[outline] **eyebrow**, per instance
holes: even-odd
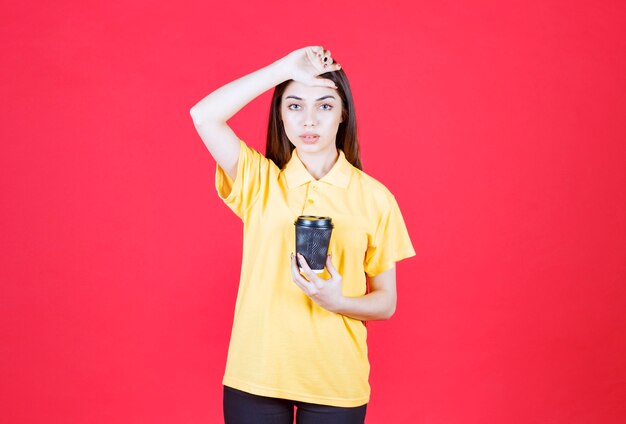
[[[333,96],[331,95],[327,95],[317,99],[316,101],[319,101],[324,100],[328,98],[331,98],[335,100],[337,99]],[[292,95],[289,96],[285,97],[285,99],[290,99],[290,98],[301,101],[305,99]]]

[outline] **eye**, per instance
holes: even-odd
[[[323,104],[320,106],[322,109],[323,110],[332,110],[333,106],[332,105],[325,103],[327,104]]]
[[[289,106],[288,104],[288,109],[293,110],[298,110],[300,107],[300,105],[296,104],[290,104]]]

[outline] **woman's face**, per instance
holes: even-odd
[[[336,146],[335,141],[338,127],[341,121],[342,109],[342,101],[336,89],[325,87],[311,87],[295,81],[291,81],[282,95],[280,112],[286,134],[291,142],[299,151],[312,153],[330,151],[336,152]]]

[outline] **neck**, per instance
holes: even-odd
[[[334,148],[325,152],[309,153],[297,151],[298,158],[299,158],[307,170],[316,180],[320,179],[330,171],[338,159],[339,157],[338,149]]]

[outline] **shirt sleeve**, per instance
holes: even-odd
[[[396,262],[409,257],[415,256],[415,252],[413,247],[405,224],[397,202],[394,196],[390,195],[389,205],[382,215],[372,240],[366,251],[364,270],[370,278],[394,267]]]
[[[271,161],[259,152],[248,146],[243,140],[239,140],[240,144],[240,148],[236,176],[234,181],[222,167],[218,164],[216,165],[215,184],[218,195],[224,202],[242,221],[246,222],[247,212],[258,196],[267,182],[269,169]]]

